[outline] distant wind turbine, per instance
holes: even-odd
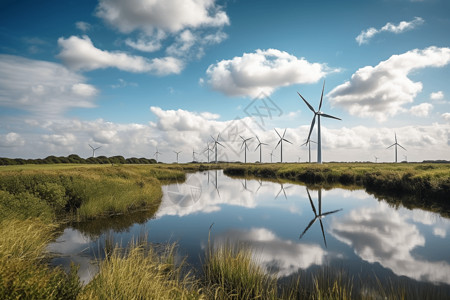
[[[183,152],[182,151],[178,151],[177,153],[177,151],[173,151],[176,155],[176,161],[178,165],[178,161],[179,153]]]
[[[102,147],[100,146],[95,148],[89,144],[88,144],[92,150],[93,152],[92,157],[96,158],[95,157],[95,151],[99,149],[100,148]]]
[[[393,146],[395,146],[395,163],[397,163],[397,146],[398,146],[405,150],[406,151],[407,151],[404,147],[400,145],[397,141],[396,132],[395,135],[395,143],[385,149],[388,149]]]
[[[161,154],[163,154],[159,152],[157,146],[156,148],[156,153],[155,151],[154,155],[156,159],[156,163],[158,163],[158,155]]]
[[[273,153],[274,150],[272,150],[270,154],[271,159],[271,163],[273,163],[273,157],[276,157]]]
[[[207,141],[207,146],[205,150],[202,152],[207,152],[208,163],[210,163],[210,159],[209,152],[213,152],[213,151],[210,147],[208,142]]]
[[[311,142],[317,144],[317,143],[311,140],[308,140],[303,144],[300,146],[306,145],[304,146],[308,145],[309,149],[309,163],[311,163]]]
[[[256,138],[258,140],[258,144],[256,148],[255,147],[255,152],[259,147],[260,149],[260,163],[262,163],[262,145],[269,145],[265,143],[262,143],[259,139],[257,135]]]
[[[302,157],[298,156],[298,162],[300,163],[301,158]]]
[[[376,164],[379,158],[376,156],[374,156],[375,160],[375,162]]]
[[[193,162],[197,161],[195,159],[195,154],[199,154],[196,152],[195,152],[194,148],[192,153],[193,161]]]
[[[282,137],[276,130],[275,128],[275,130],[280,139],[277,144],[275,148],[275,149],[279,146],[277,145],[282,145],[279,147],[281,147],[280,151],[281,155],[280,158],[282,164],[283,161],[283,141],[287,142],[291,144],[292,144],[292,143],[284,138],[285,137],[286,129],[285,130]]]
[[[322,163],[321,142],[321,133],[320,116],[340,120],[342,119],[323,113],[320,110],[322,106],[324,89],[325,82],[324,80],[323,87],[319,106],[318,111],[315,111],[314,109],[306,100],[301,94],[297,92],[298,94],[309,108],[314,114],[311,125],[307,141],[309,141],[315,122],[317,116],[318,122],[318,136],[317,141],[318,139],[317,161],[318,163]]]
[[[318,198],[319,210],[318,214],[314,205],[308,189],[307,187],[306,189],[311,206],[312,209],[315,216],[310,222],[303,232],[300,236],[299,239],[301,239],[312,225],[314,224],[317,219],[319,220],[323,237],[325,245],[327,248],[327,244],[324,231],[322,220],[322,218],[326,216],[327,215],[335,213],[342,210],[343,209],[339,209],[328,212],[322,213],[322,208],[321,210],[322,204],[321,189],[318,190]]]
[[[215,162],[217,165],[218,160],[217,162],[217,145],[219,145],[223,147],[225,147],[219,142],[220,132],[217,136],[217,139],[213,139],[215,138],[211,136],[211,138],[212,138],[214,142],[215,154]]]
[[[240,136],[240,137],[242,140],[241,149],[244,148],[244,163],[246,163],[246,152],[248,148],[247,143],[247,141],[251,140],[253,138],[249,138],[245,139],[244,137]]]

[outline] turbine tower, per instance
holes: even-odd
[[[244,146],[244,163],[246,163],[246,150],[248,149],[247,142],[248,141],[252,139],[253,138],[249,138],[245,139],[244,137],[240,136],[241,140],[242,138],[241,151]]]
[[[390,146],[385,149],[387,149],[393,146],[395,146],[395,163],[397,163],[397,146],[398,146],[405,150],[406,151],[407,151],[404,147],[400,145],[397,141],[396,132],[395,134],[395,143]]]
[[[156,146],[156,151],[153,156],[155,156],[156,160],[156,163],[158,163],[158,155],[161,154],[163,154],[159,152],[157,147]]]
[[[207,152],[208,163],[210,163],[210,159],[209,152],[213,152],[213,151],[210,147],[208,142],[207,141],[207,146],[205,150],[204,149],[203,153],[206,152]]]
[[[223,147],[224,147],[219,141],[219,139],[220,133],[218,134],[216,139],[215,140],[213,136],[210,137],[212,138],[214,142],[215,154],[215,162],[217,165],[218,160],[217,162],[217,145],[219,145]]]
[[[95,151],[99,149],[100,148],[102,147],[100,146],[95,148],[89,144],[88,144],[92,150],[93,153],[92,156],[93,157],[95,158]]]
[[[316,116],[318,120],[318,136],[317,141],[318,139],[317,161],[318,163],[322,163],[321,142],[321,133],[320,116],[324,117],[331,118],[339,120],[341,120],[341,119],[324,113],[320,111],[322,106],[324,89],[325,82],[324,80],[323,87],[320,102],[318,110],[316,112],[314,109],[301,94],[297,92],[298,94],[309,108],[314,114],[311,125],[307,141],[309,141],[313,128],[315,124]]]
[[[270,154],[271,159],[271,163],[273,163],[273,157],[276,157],[273,153],[274,150],[272,150]]]
[[[311,142],[317,144],[317,143],[311,140],[308,141],[308,140],[303,144],[300,146],[307,145],[309,146],[309,163],[311,163]]]
[[[176,155],[176,161],[178,165],[178,159],[179,153],[183,152],[182,151],[178,151],[177,153],[177,151],[173,151]]]
[[[259,139],[257,135],[256,137],[258,141],[258,144],[256,148],[255,147],[255,152],[258,148],[259,147],[260,149],[260,163],[262,163],[262,145],[269,145],[265,143],[262,143]]]
[[[193,156],[193,162],[197,161],[195,159],[195,154],[199,154],[196,152],[195,151],[193,147],[192,158]]]
[[[281,155],[280,159],[282,164],[283,160],[283,143],[281,142],[285,141],[291,144],[292,144],[292,143],[284,138],[285,137],[286,129],[285,130],[282,137],[277,131],[276,130],[275,128],[275,130],[276,132],[280,139],[277,144],[275,148],[276,149],[281,143],[281,147],[280,151]]]

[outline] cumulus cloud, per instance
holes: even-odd
[[[411,107],[410,110],[409,110],[412,115],[420,117],[424,117],[428,116],[430,112],[433,107],[433,105],[429,103],[421,103],[421,104]]]
[[[355,38],[359,45],[367,44],[372,37],[382,32],[391,32],[397,34],[413,29],[423,24],[424,20],[420,17],[416,17],[410,21],[402,21],[396,25],[389,22],[381,28],[379,29],[372,27],[368,29],[364,30]]]
[[[441,115],[443,119],[447,121],[448,122],[450,122],[450,113],[446,112],[447,113],[444,113]]]
[[[444,93],[441,91],[437,91],[439,92],[432,92],[430,95],[430,99],[433,100],[442,100],[444,97]]]
[[[405,216],[400,215],[397,211],[393,210],[385,203],[382,203],[374,208],[362,208],[353,210],[343,218],[339,219],[334,219],[332,226],[330,226],[332,235],[342,242],[352,247],[357,255],[370,263],[378,262],[383,266],[390,269],[396,274],[400,276],[406,276],[419,280],[424,280],[434,282],[450,283],[450,265],[444,261],[427,261],[413,255],[413,251],[416,247],[425,246],[425,239],[420,233],[417,227],[413,224],[408,223]]]
[[[139,73],[143,73],[147,72],[159,75],[179,74],[183,67],[183,62],[177,58],[171,57],[155,58],[150,60],[141,56],[133,56],[123,52],[110,52],[96,48],[88,36],[85,35],[81,38],[76,36],[72,36],[67,39],[61,38],[58,39],[58,45],[62,48],[59,56],[67,66],[75,70],[91,70],[114,67],[124,71]]]
[[[100,0],[97,8],[96,15],[112,26],[125,33],[129,33],[135,30],[142,31],[152,36],[155,30],[161,30],[169,32],[177,32],[186,28],[213,27],[220,27],[229,24],[229,19],[225,12],[216,4],[214,0],[134,0],[130,3],[119,0]]]
[[[0,135],[0,147],[12,147],[23,146],[25,143],[25,141],[20,134],[13,132],[9,132],[9,133],[4,135]]]
[[[393,116],[405,110],[402,105],[412,103],[417,94],[422,91],[422,82],[413,82],[408,76],[411,72],[422,68],[431,67],[441,67],[447,65],[450,61],[450,48],[430,47],[422,50],[417,49],[398,55],[393,55],[388,60],[380,62],[376,67],[368,66],[361,68],[354,73],[349,81],[334,88],[328,95],[332,104],[345,108],[350,114],[362,117],[373,117],[379,121],[385,121],[389,116]]]
[[[215,64],[209,66],[206,72],[207,78],[207,82],[213,89],[221,92],[229,96],[244,96],[255,97],[263,93],[269,95],[274,92],[277,88],[294,84],[314,83],[321,79],[329,72],[338,71],[329,69],[325,64],[315,63],[311,63],[303,58],[298,58],[286,52],[275,49],[262,50],[258,49],[253,53],[245,53],[240,57],[235,57],[230,60],[223,60]]]
[[[79,21],[80,22],[76,22],[75,24],[78,29],[84,32],[87,32],[91,27],[92,26],[88,23],[87,22]]]
[[[98,90],[92,85],[85,83],[86,79],[82,76],[69,70],[62,65],[45,61],[33,60],[11,55],[0,55],[0,106],[14,108],[31,112],[43,115],[56,115],[65,111],[70,108],[79,107],[94,107],[94,100]]]

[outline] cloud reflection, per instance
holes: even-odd
[[[236,244],[240,242],[250,246],[254,251],[254,256],[257,262],[268,271],[276,274],[281,277],[288,276],[296,272],[300,269],[306,269],[313,265],[322,265],[324,262],[324,257],[328,253],[316,244],[306,244],[296,243],[290,240],[285,240],[278,237],[271,231],[265,228],[253,228],[249,230],[240,230],[234,229],[220,234],[214,238],[214,248],[227,243]]]
[[[355,209],[343,218],[338,219],[334,219],[331,227],[331,234],[340,241],[352,247],[355,253],[363,259],[371,263],[379,263],[383,266],[390,269],[399,276],[403,275],[417,280],[439,282],[450,284],[450,266],[448,262],[444,261],[427,261],[413,255],[413,249],[420,246],[425,246],[425,238],[420,233],[416,225],[407,222],[407,215],[401,214],[384,203],[380,203],[377,207]]]

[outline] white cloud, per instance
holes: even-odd
[[[125,71],[139,73],[150,72],[158,75],[179,74],[183,67],[183,62],[176,58],[172,57],[155,58],[151,60],[140,56],[133,56],[123,52],[109,52],[96,48],[87,35],[80,38],[72,35],[69,39],[59,38],[58,43],[62,49],[58,56],[63,60],[66,65],[75,70],[92,70],[113,67]]]
[[[442,100],[444,97],[444,93],[441,91],[437,91],[439,92],[432,92],[430,95],[430,99],[433,100]]]
[[[361,31],[361,33],[355,38],[359,45],[368,43],[371,38],[375,35],[382,32],[391,32],[397,34],[404,32],[408,30],[411,30],[423,24],[424,20],[420,17],[416,17],[410,21],[402,21],[397,25],[391,24],[393,23],[388,23],[381,28],[382,29],[377,29],[372,27],[366,30]]]
[[[97,16],[101,18],[112,26],[118,28],[121,32],[128,33],[137,30],[144,32],[149,36],[153,35],[155,31],[160,30],[173,33],[188,28],[213,27],[221,27],[229,24],[229,18],[220,6],[216,5],[214,0],[135,0],[132,4],[119,0],[100,0],[96,12]]]
[[[223,60],[213,65],[209,66],[206,72],[208,84],[214,89],[223,93],[229,96],[246,96],[255,97],[262,93],[269,95],[274,92],[277,88],[294,84],[307,83],[313,83],[323,78],[326,74],[338,70],[330,70],[325,64],[315,63],[311,63],[303,58],[298,58],[286,52],[274,49],[262,50],[258,49],[253,53],[245,53],[240,57],[235,57],[230,60]]]
[[[332,90],[328,95],[332,104],[343,107],[348,110],[350,114],[362,117],[373,117],[379,121],[385,121],[388,117],[393,116],[405,110],[402,105],[412,103],[417,94],[422,91],[422,82],[413,82],[408,76],[412,71],[427,67],[441,67],[447,65],[450,61],[450,48],[430,47],[422,50],[417,49],[398,55],[393,55],[388,60],[380,62],[376,67],[368,66],[361,68],[354,73],[350,80]]]
[[[347,244],[353,248],[355,253],[363,259],[370,263],[378,262],[383,266],[390,269],[396,274],[400,276],[406,276],[419,280],[424,280],[434,282],[450,283],[450,265],[444,261],[427,261],[415,256],[412,251],[417,247],[425,246],[425,239],[420,233],[416,226],[407,222],[404,216],[400,215],[397,211],[393,210],[385,203],[381,203],[377,207],[371,208],[362,208],[353,210],[343,218],[334,220],[331,227],[331,234],[340,241]]]
[[[437,227],[433,229],[433,234],[436,236],[440,236],[438,237],[445,238],[446,236],[446,230],[442,228],[437,228]]]
[[[412,115],[420,117],[424,117],[428,116],[433,107],[433,105],[429,103],[421,103],[421,104],[411,107],[409,111]]]
[[[8,134],[4,135],[0,135],[0,147],[17,147],[22,146],[25,144],[25,140],[22,138],[20,134],[13,132],[9,132]]]
[[[79,107],[94,107],[94,97],[98,92],[94,86],[85,83],[86,79],[82,76],[67,69],[63,66],[59,64],[48,62],[28,59],[16,56],[6,55],[0,55],[0,106],[6,107],[10,107],[35,113],[42,115],[57,115],[65,111],[70,108]]]
[[[125,43],[129,46],[135,49],[145,52],[154,52],[160,50],[162,46],[161,41],[160,39],[156,39],[144,37],[140,37],[137,41],[134,41],[130,39],[129,38],[125,40]]]
[[[446,112],[448,113],[444,113],[441,115],[443,119],[447,121],[448,122],[450,122],[450,113]]]
[[[87,32],[91,27],[91,25],[89,23],[81,21],[77,22],[75,23],[77,24],[75,24],[78,29],[84,32]]]

